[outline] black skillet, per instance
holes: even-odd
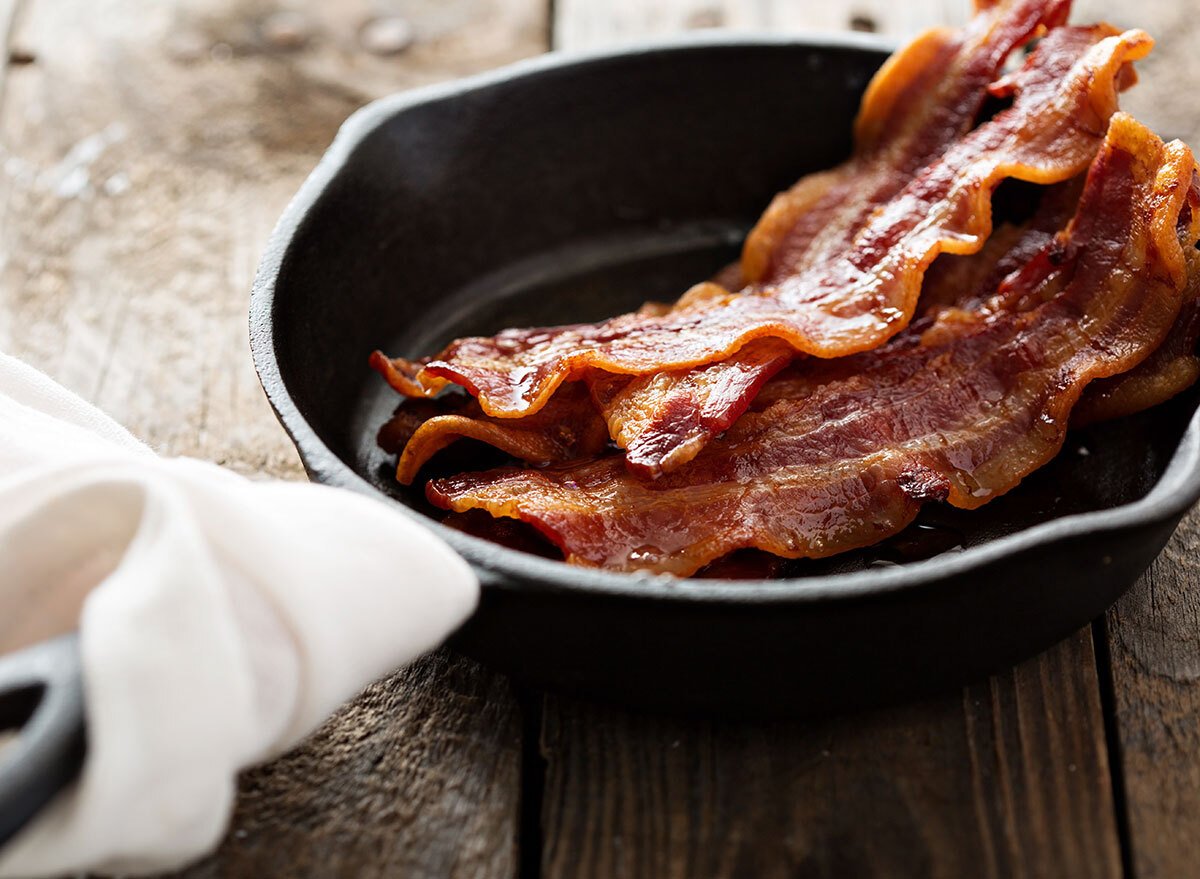
[[[804,173],[833,165],[846,155],[858,96],[887,53],[880,41],[850,35],[816,40],[772,37],[697,39],[584,56],[547,56],[484,76],[380,100],[353,116],[278,223],[256,278],[251,310],[251,344],[263,386],[313,479],[387,499],[451,543],[477,570],[484,584],[481,608],[453,640],[458,648],[526,681],[646,706],[737,712],[813,712],[886,700],[960,684],[1036,653],[1098,616],[1148,566],[1200,492],[1200,437],[1194,393],[1136,417],[1072,434],[1057,460],[1010,494],[973,513],[931,508],[904,534],[882,546],[825,561],[790,563],[777,581],[714,581],[610,574],[515,551],[438,524],[419,487],[407,490],[393,481],[394,457],[379,450],[374,437],[398,399],[365,365],[372,348],[410,357],[431,353],[455,336],[600,318],[654,299],[669,299],[732,259],[747,228],[772,196]],[[474,446],[456,451],[454,465],[473,469],[490,464],[486,451]]]
[[[608,574],[518,552],[442,526],[420,492],[394,483],[394,458],[378,449],[374,436],[398,400],[365,365],[373,348],[418,357],[461,335],[606,317],[653,299],[669,299],[729,261],[770,196],[802,175],[844,158],[859,95],[890,47],[876,39],[847,35],[821,38],[704,37],[601,54],[547,56],[474,79],[413,91],[374,103],[353,116],[281,218],[259,268],[251,305],[251,345],[263,386],[312,478],[387,500],[424,523],[466,557],[484,582],[480,609],[453,640],[456,647],[528,682],[642,706],[733,714],[815,713],[904,698],[962,684],[1038,652],[1101,614],[1145,569],[1200,494],[1200,426],[1194,417],[1200,394],[1192,393],[1140,416],[1074,433],[1057,459],[1010,494],[973,513],[930,508],[907,532],[879,547],[821,562],[790,562],[776,581],[719,581]],[[0,764],[0,840],[73,774],[80,752],[60,699],[54,738],[44,724],[21,738],[45,741],[37,773]],[[484,449],[463,446],[440,466],[474,468],[494,463]],[[60,691],[79,708],[77,677]],[[75,645],[59,644],[70,664]]]
[[[84,752],[84,702],[77,635],[67,635],[0,658],[0,737],[19,730],[19,734],[6,745],[0,743],[0,847],[10,838],[62,788],[74,778],[82,763]]]

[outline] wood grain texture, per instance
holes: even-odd
[[[594,48],[630,40],[675,34],[682,31],[720,27],[742,30],[768,30],[779,32],[811,30],[825,31],[868,30],[905,39],[933,25],[962,23],[969,14],[970,6],[966,0],[866,0],[818,2],[796,2],[792,0],[575,0],[558,0],[553,30],[554,46],[565,49]]]
[[[390,877],[503,877],[516,875],[517,836],[513,821],[514,795],[520,790],[520,717],[506,683],[467,660],[440,652],[371,687],[318,730],[302,748],[244,775],[234,828],[216,854],[179,875],[193,879],[215,879],[232,876],[383,879]]]
[[[1,213],[0,348],[23,357],[108,411],[163,452],[218,460],[246,473],[299,477],[295,452],[269,412],[248,355],[246,310],[253,271],[273,223],[346,116],[363,103],[386,92],[487,68],[545,48],[543,0],[458,0],[436,5],[415,24],[419,42],[401,56],[383,58],[359,47],[359,30],[378,6],[365,0],[300,5],[310,32],[306,44],[291,50],[269,43],[262,30],[277,5],[259,0],[185,0],[175,3],[58,0],[29,4],[11,44],[34,62],[9,68],[0,138],[0,206]]]
[[[384,57],[364,50],[361,29],[390,6],[368,0],[276,4],[262,0],[40,0],[26,4],[8,45],[22,63],[8,65],[0,132],[0,349],[21,356],[108,411],[162,452],[216,460],[246,474],[302,478],[298,460],[257,385],[247,344],[247,305],[253,273],[270,228],[347,114],[382,93],[497,65],[545,49],[546,20],[543,0],[453,0],[408,4],[416,41],[405,53]],[[244,776],[235,823],[221,854],[193,873],[206,876],[314,875],[513,876],[520,755],[519,713],[506,681],[471,664],[437,657],[373,687],[291,755]]]
[[[554,699],[547,702],[542,747],[547,764],[543,820],[545,839],[543,874],[547,877],[1009,877],[1100,877],[1120,875],[1121,866],[1090,633],[1085,630],[1039,657],[952,697],[818,722],[762,724],[671,721]]]
[[[1129,824],[1131,859],[1137,878],[1195,876],[1200,866],[1200,509],[1187,517],[1165,550],[1142,579],[1107,616],[1115,715]]]

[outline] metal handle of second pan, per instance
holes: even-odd
[[[0,847],[17,834],[60,791],[76,778],[82,765],[85,751],[85,712],[81,660],[78,635],[69,634],[0,658],[0,735],[14,731],[17,737],[6,745],[0,744]]]

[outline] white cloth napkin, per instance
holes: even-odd
[[[107,416],[24,364],[0,354],[0,645],[5,649],[79,626],[87,703],[88,753],[81,778],[0,853],[0,877],[54,875],[77,871],[132,872],[172,868],[204,854],[219,842],[232,809],[237,771],[287,750],[362,686],[434,647],[469,615],[478,600],[478,583],[466,563],[426,529],[383,504],[345,491],[307,484],[255,483],[196,459],[160,459]]]

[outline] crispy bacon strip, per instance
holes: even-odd
[[[1005,223],[996,228],[978,253],[968,255],[946,254],[934,262],[927,272],[918,303],[917,314],[922,317],[934,316],[939,309],[950,306],[964,310],[973,310],[990,298],[1004,278],[1028,262],[1048,245],[1075,213],[1082,193],[1084,174],[1076,178],[1041,190],[1041,196],[1031,217],[1020,223]]]
[[[1081,177],[1047,188],[1032,216],[1021,224],[1004,224],[997,228],[978,253],[967,255],[945,255],[937,260],[927,273],[917,310],[918,316],[905,330],[874,351],[828,361],[797,361],[767,383],[750,405],[751,411],[762,411],[781,401],[802,399],[832,380],[847,381],[856,373],[869,370],[873,362],[920,345],[923,337],[943,311],[975,311],[989,301],[1006,278],[1026,265],[1049,246],[1077,211],[1083,184]]]
[[[1045,28],[1062,26],[1069,12],[1070,2],[1004,2],[980,4],[975,16],[961,31],[941,28],[927,32],[889,58],[873,78],[864,95],[854,127],[855,154],[838,168],[808,176],[775,198],[747,238],[743,248],[742,273],[747,284],[778,283],[850,245],[872,212],[903,189],[918,173],[970,130],[992,85],[1010,53]]]
[[[782,339],[767,337],[753,340],[727,360],[704,366],[633,378],[599,371],[587,380],[609,434],[618,447],[626,449],[625,460],[628,467],[642,478],[655,478],[672,471],[694,458],[708,441],[732,425],[767,381],[791,362],[796,352]]]
[[[856,125],[856,154],[839,168],[809,176],[775,199],[746,240],[740,269],[747,283],[780,283],[849,247],[877,206],[895,197],[912,176],[968,131],[981,107],[988,88],[1011,50],[1026,41],[1041,12],[1045,23],[1053,25],[1066,18],[1067,4],[1041,11],[1027,4],[999,4],[980,10],[963,32],[933,30],[890,58],[868,87]],[[657,478],[687,462],[714,436],[724,430],[743,413],[763,383],[787,364],[791,347],[777,339],[766,352],[752,344],[717,364],[626,379],[606,375],[589,381],[603,385],[597,397],[616,445],[626,449],[626,464],[642,478]],[[601,397],[608,396],[613,402],[606,407]]]
[[[674,305],[650,302],[636,313],[647,317],[661,317],[695,302],[705,293],[718,296],[748,286],[747,265],[761,281],[766,260],[782,243],[797,251],[827,224],[851,233],[878,200],[888,198],[953,140],[965,133],[980,107],[986,90],[1009,53],[1043,28],[1062,25],[1069,11],[1069,0],[1010,0],[978,3],[977,14],[961,33],[945,28],[932,29],[890,57],[869,83],[855,125],[856,155],[838,168],[808,175],[772,202],[747,240],[742,259],[720,271],[707,290],[693,290]],[[429,360],[390,359],[376,350],[370,363],[399,393],[411,397],[430,397],[446,385],[428,376],[417,378]],[[610,397],[616,391],[610,380],[600,396]]]
[[[600,372],[587,380],[615,443],[626,450],[626,465],[641,478],[657,478],[691,460],[710,439],[727,429],[752,403],[765,385],[778,395],[789,382],[767,382],[793,360],[794,352],[779,338],[756,339],[727,360],[703,367],[632,378]],[[1078,200],[1080,186],[1070,182],[1052,186],[1032,221],[1018,226],[1005,224],[994,230],[978,254],[946,254],[929,266],[920,295],[918,312],[931,312],[947,305],[973,309],[994,290],[998,282],[1041,250],[1071,215]],[[807,360],[792,369],[804,370]]]
[[[424,365],[424,362],[411,361],[400,358],[389,358],[383,351],[375,350],[369,358],[369,366],[382,376],[392,388],[402,395],[413,398],[432,397],[445,386],[444,382],[436,389],[427,388],[417,381],[417,377]]]
[[[1191,151],[1178,141],[1167,146],[1132,118],[1119,113],[1092,165],[1078,211],[1070,225],[1027,265],[1007,278],[993,298],[974,312],[946,308],[916,344],[823,364],[830,378],[802,399],[780,401],[765,411],[747,414],[682,470],[648,485],[631,476],[615,455],[572,468],[532,471],[509,468],[440,480],[426,487],[431,501],[456,512],[475,508],[531,523],[562,549],[569,562],[626,571],[644,570],[686,575],[737,548],[754,547],[785,557],[822,557],[875,542],[907,526],[925,500],[942,499],[962,508],[975,508],[1007,490],[1058,453],[1072,408],[1088,382],[1125,372],[1144,360],[1166,337],[1180,309],[1186,274],[1185,250],[1200,236],[1200,183]]]
[[[1164,342],[1144,361],[1131,371],[1095,382],[1090,385],[1072,413],[1070,426],[1078,427],[1128,416],[1163,403],[1192,386],[1200,377],[1200,359],[1196,351],[1200,335],[1200,256],[1192,252],[1189,257],[1188,285],[1184,292],[1180,314]]]
[[[994,95],[1015,94],[1013,106],[969,133],[877,213],[858,236],[854,249],[782,283],[758,289],[752,294],[708,297],[696,305],[662,317],[627,315],[599,324],[550,329],[506,331],[491,339],[473,338],[456,341],[416,377],[427,389],[451,379],[478,397],[485,413],[498,417],[516,417],[538,411],[561,382],[593,368],[619,373],[643,374],[722,360],[756,337],[776,336],[809,353],[829,357],[874,347],[904,327],[912,313],[924,270],[939,252],[967,253],[978,249],[991,227],[989,201],[992,188],[1006,176],[1047,184],[1078,174],[1093,154],[1116,103],[1117,87],[1126,63],[1146,55],[1152,42],[1141,30],[1117,34],[1105,25],[1092,28],[1061,28],[1051,31],[1020,70],[991,87]]]
[[[403,450],[398,461],[396,479],[403,484],[411,484],[424,464],[438,452],[460,439],[474,439],[491,445],[533,466],[544,466],[597,456],[605,450],[609,439],[606,427],[593,406],[587,388],[578,382],[564,387],[547,406],[534,415],[518,420],[493,419],[483,414],[475,400],[468,399],[451,408],[438,407],[438,401],[413,401],[401,407],[380,432],[380,445],[388,451]]]
[[[867,90],[856,126],[857,154],[840,168],[809,177],[776,200],[748,241],[749,262],[764,254],[764,230],[771,230],[793,252],[818,229],[825,248],[843,245],[878,203],[896,194],[908,177],[968,130],[981,105],[987,88],[1009,52],[1043,25],[1055,25],[1065,19],[1068,3],[1017,0],[988,5],[962,33],[945,29],[930,32],[891,58]],[[793,349],[781,340],[764,339],[752,343],[723,363],[635,378],[599,372],[588,379],[615,443],[627,449],[626,462],[642,476],[657,476],[689,460],[709,439],[733,423],[766,380],[790,361]],[[438,428],[464,436],[465,423],[445,418],[421,433],[423,444],[400,465],[401,480],[410,480],[422,461],[453,438],[434,443],[433,431]],[[401,360],[389,361],[376,351],[372,363],[402,394],[421,394],[415,379],[419,366]],[[524,429],[502,430],[495,424],[476,438],[490,438],[530,461],[544,460],[545,448],[530,457]],[[723,295],[725,290],[706,284],[684,299],[685,307],[708,295]],[[742,265],[731,266],[720,278],[728,285],[741,278]],[[640,311],[657,317],[671,312],[668,305]],[[806,208],[800,228],[786,228],[784,219],[796,226],[795,211]],[[819,189],[826,194],[813,205],[808,197]]]

